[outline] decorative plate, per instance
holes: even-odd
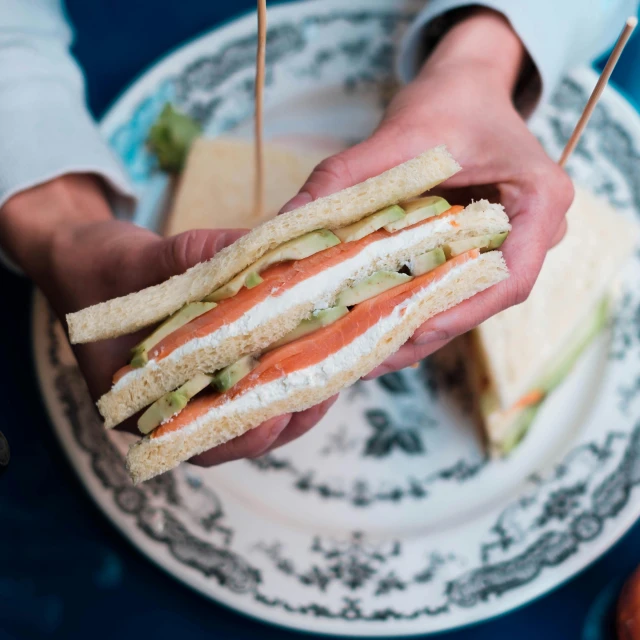
[[[134,489],[124,471],[123,458],[130,436],[104,432],[61,330],[39,296],[34,307],[33,328],[38,373],[52,422],[73,466],[101,509],[138,548],[173,575],[213,599],[256,618],[296,629],[347,636],[401,636],[454,628],[504,613],[554,588],[605,552],[640,515],[640,429],[636,424],[640,400],[640,262],[637,256],[626,269],[616,321],[583,358],[574,373],[549,400],[526,441],[508,461],[488,462],[471,418],[462,356],[454,348],[423,363],[421,367],[357,385],[345,392],[324,421],[298,442],[257,460],[241,461],[206,471],[187,465]],[[279,6],[270,11],[266,113],[269,133],[312,133],[338,135],[349,141],[365,136],[374,127],[393,81],[392,67],[396,43],[415,11],[397,0],[330,0]],[[148,129],[167,98],[202,120],[211,135],[248,125],[251,121],[256,19],[247,17],[197,39],[160,62],[126,92],[103,121],[103,132],[128,169],[142,197],[136,220],[152,227],[165,186],[143,144]],[[576,180],[607,196],[625,215],[636,216],[640,210],[640,122],[633,108],[609,88],[569,166]],[[568,76],[550,105],[541,111],[532,126],[553,157],[558,157],[597,77],[584,68]]]

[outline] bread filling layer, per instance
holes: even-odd
[[[308,336],[265,355],[256,369],[231,389],[223,394],[203,394],[193,399],[183,411],[157,428],[150,437],[154,439],[163,439],[194,432],[209,422],[229,415],[245,413],[284,399],[296,390],[323,387],[338,374],[350,370],[360,358],[374,351],[379,341],[401,323],[403,316],[414,308],[428,294],[445,287],[473,262],[481,253],[477,250],[471,250],[447,262],[433,271],[358,305],[346,316],[331,325]]]
[[[314,303],[314,310],[326,308],[332,303],[334,288],[331,283],[358,279],[366,275],[372,263],[409,249],[434,235],[444,232],[456,224],[453,216],[464,209],[452,206],[448,211],[402,230],[392,233],[381,229],[355,242],[341,244],[302,260],[275,265],[262,274],[263,282],[253,289],[244,289],[234,297],[221,301],[217,307],[192,321],[158,344],[151,353],[152,359],[142,368],[125,367],[116,374],[113,390],[118,391],[145,374],[145,368],[158,367],[163,360],[177,362],[187,355],[204,348],[214,348],[231,338],[248,333],[280,316],[286,310],[302,304]]]

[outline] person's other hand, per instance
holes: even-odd
[[[512,104],[512,92],[523,61],[524,49],[505,19],[490,10],[478,10],[474,15],[456,26],[443,38],[415,81],[401,90],[391,103],[381,124],[369,139],[321,163],[298,194],[284,209],[290,209],[365,180],[418,155],[429,148],[444,143],[464,169],[446,183],[446,191],[440,191],[453,204],[468,204],[470,200],[484,197],[503,204],[514,226],[502,249],[511,273],[509,279],[451,310],[433,318],[420,328],[406,345],[367,377],[372,377],[409,366],[440,348],[454,337],[471,329],[492,315],[526,299],[536,279],[548,249],[562,238],[566,229],[565,214],[573,200],[573,186],[566,173],[549,158]]]
[[[241,230],[204,230],[192,231],[164,239],[150,231],[113,218],[98,180],[90,176],[68,175],[22,192],[10,199],[0,211],[0,240],[11,256],[43,292],[66,328],[65,314],[111,298],[123,295],[161,282],[212,256],[245,232]],[[274,419],[238,438],[197,457],[193,462],[211,465],[238,458],[258,456],[271,447],[278,446],[304,433],[325,414],[332,402],[328,401],[307,411]],[[131,347],[150,331],[146,329],[135,335],[75,346],[74,352],[94,401],[109,389],[114,372],[129,361]],[[135,431],[135,422],[129,421],[127,428]]]

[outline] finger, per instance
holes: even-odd
[[[160,249],[152,247],[153,256],[146,256],[147,265],[152,264],[158,272],[158,277],[164,280],[174,275],[180,274],[196,264],[210,259],[219,251],[247,233],[247,230],[239,229],[218,229],[214,230],[191,230],[163,240]]]
[[[389,123],[383,125],[368,139],[321,162],[313,171],[297,195],[282,208],[281,213],[297,208],[319,198],[336,192],[364,181],[406,161],[418,155],[427,147],[425,142],[418,142],[416,138],[410,136],[401,145],[398,139],[399,133],[396,126]]]
[[[551,243],[550,248],[552,248],[559,244],[565,236],[567,232],[568,228],[568,224],[566,218],[563,218],[559,225],[557,230],[555,234],[552,239]]]
[[[513,229],[502,247],[502,251],[510,271],[510,277],[504,281],[445,312],[433,317],[423,325],[400,351],[389,359],[376,371],[375,375],[403,368],[433,352],[455,337],[469,331],[505,308],[522,302],[527,298],[544,261],[549,240],[548,227],[541,218],[541,214],[548,215],[549,222],[555,219],[555,212],[550,204],[545,202],[545,194],[534,192],[533,196],[524,197],[514,206]]]
[[[439,350],[451,341],[451,338],[439,340],[430,340],[424,344],[416,344],[412,341],[408,342],[382,364],[365,376],[363,380],[371,380],[390,373],[411,367],[425,358]]]
[[[335,396],[307,410],[294,414],[290,422],[287,426],[270,447],[264,452],[267,453],[288,443],[300,437],[306,433],[321,420],[322,420],[338,398],[338,393]]]
[[[547,238],[539,233],[540,220],[535,228],[531,223],[532,216],[516,209],[519,214],[513,225],[513,229],[502,248],[510,270],[509,279],[430,319],[416,331],[410,340],[395,354],[373,372],[367,375],[367,379],[404,368],[434,352],[458,335],[468,331],[499,311],[520,301],[525,298],[540,268],[546,252]]]
[[[536,234],[527,220],[523,217],[519,225],[514,225],[514,229],[503,246],[503,254],[510,271],[509,278],[478,294],[443,313],[436,315],[424,324],[414,335],[411,340],[413,344],[421,345],[449,340],[474,328],[490,317],[510,306],[523,302],[528,296],[542,265],[546,252],[547,238]]]
[[[290,422],[292,416],[288,414],[270,420],[238,437],[208,451],[191,458],[190,462],[198,466],[210,467],[234,460],[245,458],[253,458],[262,455],[273,443]]]

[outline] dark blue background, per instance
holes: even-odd
[[[54,438],[38,393],[31,358],[30,320],[31,286],[24,280],[0,270],[2,298],[0,324],[5,339],[0,341],[1,428],[12,446],[12,463],[0,480],[0,640],[11,638],[58,638],[66,640],[145,637],[155,640],[270,637],[293,638],[299,635],[263,625],[226,610],[190,591],[146,560],[120,536],[90,500],[75,477]],[[77,30],[75,52],[87,74],[90,106],[97,117],[135,77],[157,58],[189,38],[254,7],[253,0],[229,2],[186,0],[67,0],[68,12]],[[564,587],[517,612],[467,630],[439,636],[451,640],[508,638],[562,640],[582,638],[587,612],[596,613],[598,597],[606,607],[607,595],[615,593],[620,581],[640,563],[640,525],[636,526],[611,552]],[[640,40],[634,39],[614,78],[640,103],[640,79],[634,71],[640,58]],[[591,639],[608,636],[595,634]]]

